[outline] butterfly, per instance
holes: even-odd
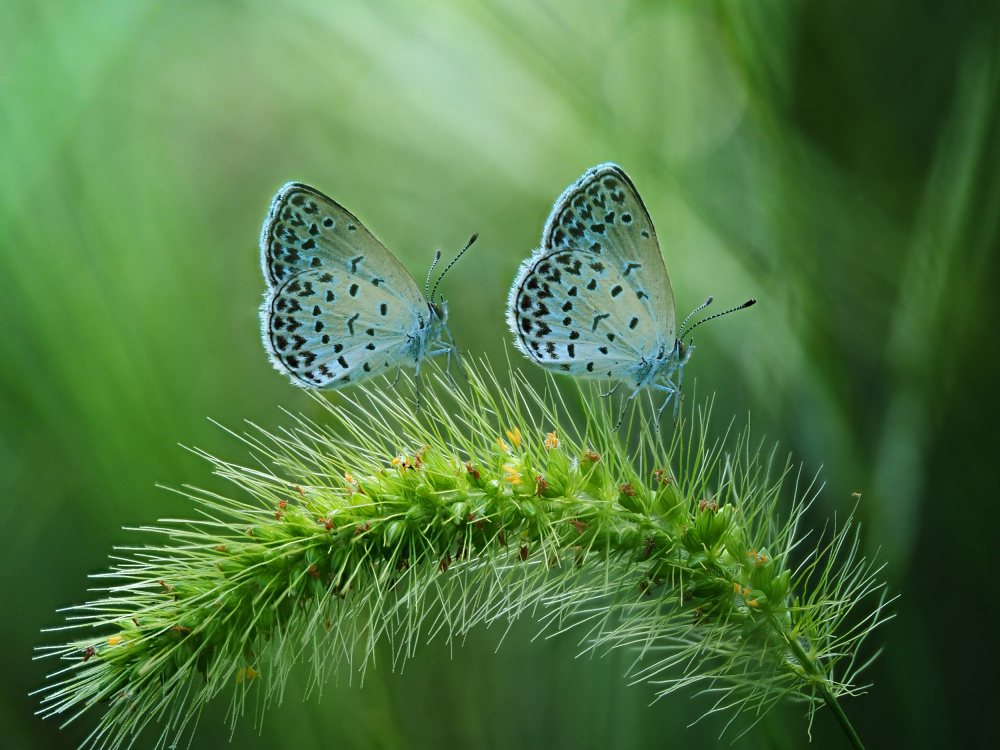
[[[346,208],[309,185],[289,181],[274,195],[260,238],[262,270],[268,286],[260,312],[263,343],[275,368],[289,376],[294,384],[307,388],[336,389],[406,364],[414,364],[419,410],[421,361],[426,357],[447,353],[449,379],[452,354],[459,355],[447,323],[447,303],[433,301],[438,282],[479,235],[475,235],[439,277],[433,291],[428,293],[431,274],[442,254],[438,251],[429,271],[424,296],[401,262]],[[450,343],[441,340],[446,332]]]
[[[755,300],[702,320],[686,332],[678,333],[673,291],[651,218],[631,180],[617,164],[603,163],[588,170],[559,196],[545,225],[540,248],[521,265],[508,297],[507,319],[517,348],[535,363],[552,370],[587,378],[608,378],[620,381],[605,397],[626,381],[632,388],[624,407],[647,385],[668,395],[656,415],[656,421],[673,398],[675,422],[684,366],[695,348],[681,339],[703,321],[755,304]],[[690,317],[713,301],[711,297],[680,324],[682,330]]]

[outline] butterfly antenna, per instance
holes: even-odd
[[[713,302],[714,298],[713,296],[709,296],[705,302],[693,310],[684,320],[680,325],[679,330],[683,331],[689,320],[697,313]],[[677,336],[678,339],[682,339],[684,334],[682,333]]]
[[[703,323],[718,317],[740,310],[747,308],[756,304],[756,299],[753,298],[738,306],[711,316],[700,321],[691,327],[684,335],[689,335],[695,328]]]
[[[428,272],[427,277],[425,284],[425,298],[429,300],[428,294],[429,288],[430,279],[434,269],[439,261],[441,257],[441,251],[439,250],[435,253],[435,257],[430,268]]]
[[[474,233],[463,249],[459,253],[448,265],[442,272],[435,284],[435,286],[428,299],[432,300],[439,284],[445,275],[451,268],[473,244],[478,238],[478,233]]]

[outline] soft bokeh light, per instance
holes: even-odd
[[[8,530],[0,550],[0,746],[73,748],[86,731],[87,717],[64,732],[34,716],[34,690],[54,664],[30,661],[42,627],[59,624],[56,608],[84,600],[88,574],[103,569],[114,544],[135,542],[122,528],[191,512],[187,501],[154,485],[222,487],[179,442],[242,461],[246,451],[208,418],[239,431],[243,419],[276,428],[293,412],[315,408],[269,365],[260,342],[257,310],[263,291],[256,240],[272,194],[288,179],[309,181],[351,209],[421,281],[436,249],[453,256],[474,231],[481,239],[443,283],[458,344],[471,353],[530,367],[507,343],[503,306],[518,263],[536,247],[553,200],[589,166],[613,159],[632,176],[655,221],[682,316],[712,293],[719,307],[758,297],[758,306],[701,328],[684,379],[689,398],[716,393],[715,414],[745,419],[828,482],[814,513],[816,525],[858,503],[866,548],[881,548],[893,592],[902,593],[896,620],[877,635],[887,652],[871,671],[873,690],[844,706],[871,747],[975,745],[994,733],[986,719],[1000,696],[987,676],[996,666],[994,595],[980,587],[998,518],[991,468],[998,449],[997,249],[1000,214],[1000,39],[996,7],[990,3],[715,2],[362,2],[20,2],[0,5],[0,475]],[[682,729],[708,705],[703,698],[647,704],[652,694],[622,681],[623,656],[578,661],[573,638],[531,643],[532,625],[522,622],[494,654],[501,633],[482,631],[460,650],[432,644],[397,676],[385,667],[303,703],[294,686],[258,736],[249,719],[235,737],[241,747],[653,747],[713,744],[721,728],[710,720]],[[794,747],[806,738],[801,710],[785,705],[736,743],[739,747]],[[197,747],[227,739],[222,706],[202,719]],[[819,716],[813,745],[844,747],[831,718]]]

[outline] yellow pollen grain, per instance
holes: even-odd
[[[547,433],[545,438],[544,445],[547,450],[551,450],[559,446],[559,440],[557,436],[557,431],[553,430],[551,433]]]
[[[246,674],[248,681],[253,679],[260,673],[252,668],[248,667],[246,671]]]
[[[238,684],[242,683],[246,673],[246,670],[241,668],[237,673],[236,680]]]
[[[115,635],[108,639],[108,645],[115,646],[121,643],[123,637],[119,635]]]
[[[504,464],[502,468],[506,472],[505,481],[516,485],[522,483],[521,475],[510,464]]]
[[[501,438],[497,438],[496,441],[501,450],[505,452],[510,452],[510,448]]]

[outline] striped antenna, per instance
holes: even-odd
[[[430,279],[434,269],[441,257],[441,251],[439,250],[435,253],[435,257],[430,268],[428,272],[427,277],[425,284],[425,299],[429,299],[428,295]]]
[[[466,245],[462,250],[448,265],[440,275],[428,300],[432,300],[438,286],[445,275],[458,260],[472,245],[478,239],[478,233],[474,233]]]
[[[703,323],[718,317],[740,310],[747,308],[756,304],[756,299],[753,298],[738,306],[705,318],[692,326],[684,335],[689,335],[696,328]],[[678,339],[682,338],[678,335]]]

